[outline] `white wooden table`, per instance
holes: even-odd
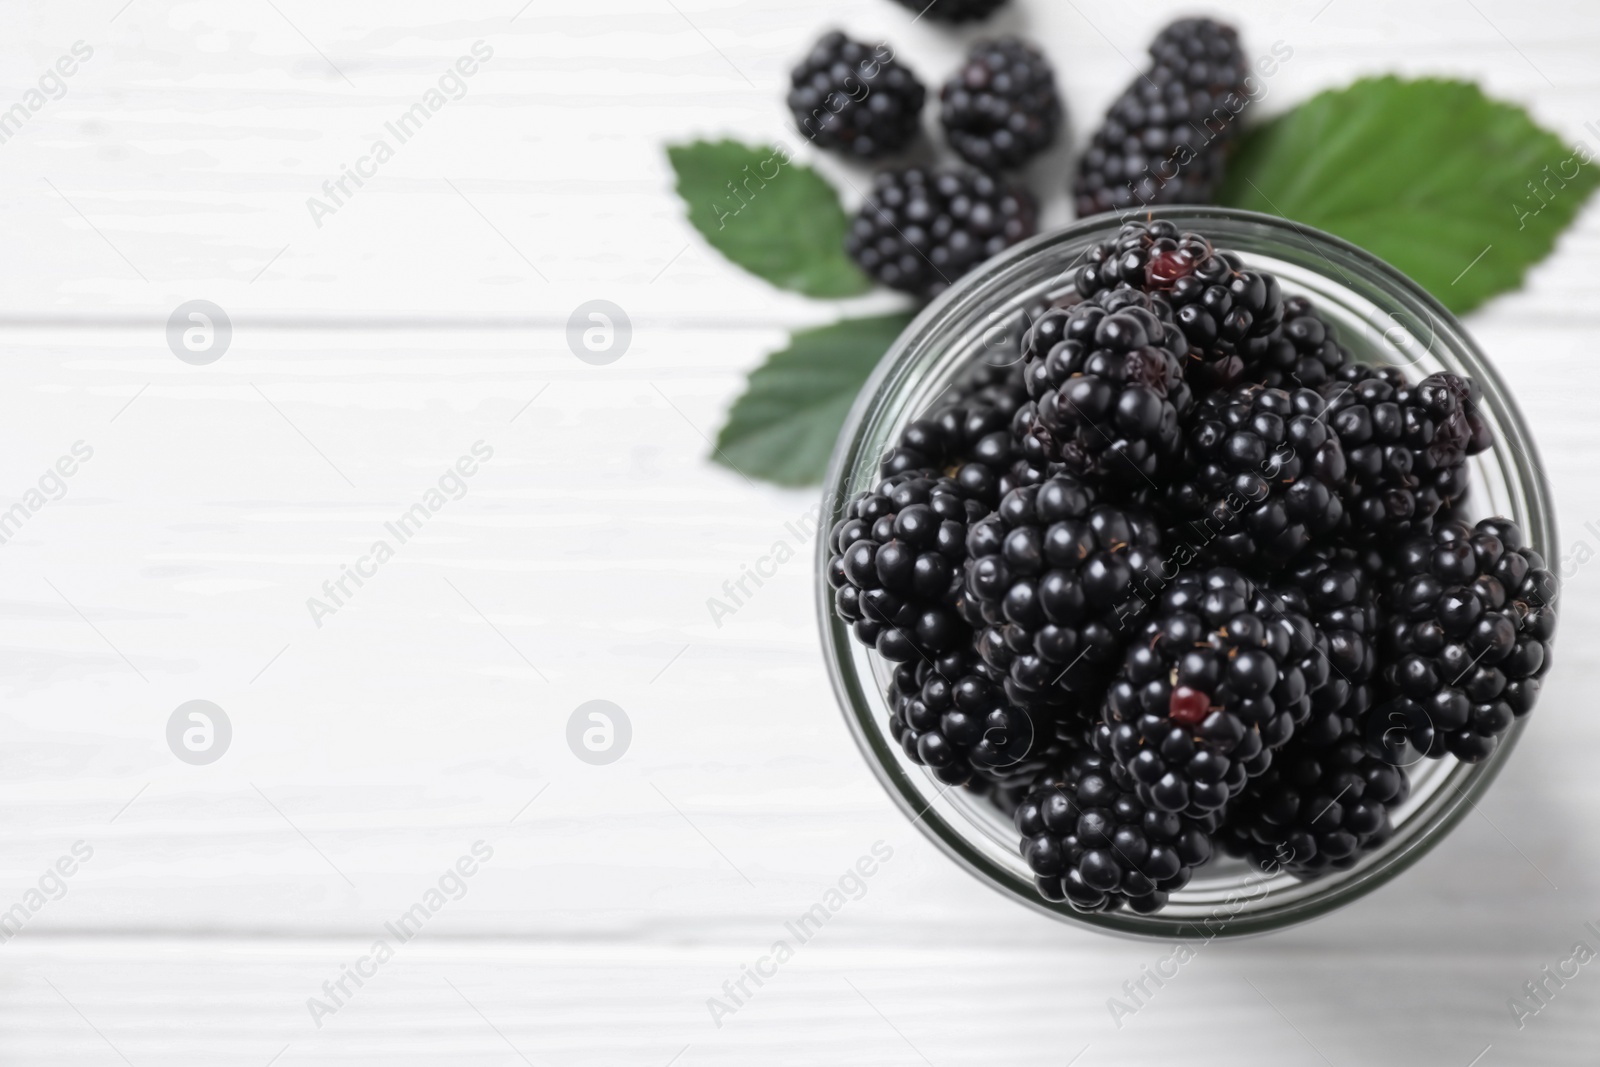
[[[1596,761],[1600,567],[1569,573],[1557,671],[1515,761],[1476,814],[1410,874],[1333,917],[1271,938],[1209,947],[1119,1029],[1106,1001],[1168,950],[1062,927],[999,898],[939,856],[882,796],[841,725],[820,661],[804,552],[719,628],[704,605],[811,506],[808,494],[749,485],[704,457],[743,375],[792,328],[895,303],[885,295],[836,306],[779,293],[733,269],[689,232],[672,192],[661,143],[700,135],[783,136],[786,69],[825,25],[887,39],[933,85],[977,31],[952,34],[885,1],[647,0],[355,3],[17,0],[0,33],[0,112],[82,41],[93,52],[0,148],[1,511],[46,483],[0,550],[0,910],[23,904],[21,931],[0,944],[0,1063],[11,1064],[929,1064],[1578,1064],[1600,1059],[1600,972],[1587,967],[1519,1032],[1506,1002],[1600,923]],[[1257,51],[1283,39],[1295,53],[1272,82],[1271,109],[1366,71],[1474,76],[1573,140],[1600,114],[1600,9],[1577,0],[1304,1],[1229,5]],[[1522,291],[1471,318],[1537,428],[1568,544],[1600,549],[1596,405],[1600,215],[1591,209]],[[1080,141],[1175,5],[1016,0],[996,26],[1036,34],[1057,62]],[[892,851],[864,890],[718,1027],[706,1006],[878,842]],[[305,203],[345,171],[481,39],[493,56],[319,226]],[[570,312],[592,298],[614,301],[632,318],[632,346],[608,367],[576,360],[564,339]],[[195,367],[167,350],[167,316],[191,298],[224,307],[235,331],[224,359]],[[581,763],[565,740],[573,709],[600,698],[626,710],[633,740],[617,763]],[[182,763],[165,740],[173,709],[200,698],[225,709],[233,740],[213,764]],[[371,545],[479,442],[493,453],[391,558],[361,564]],[[480,841],[491,857],[402,944],[387,930]],[[307,1006],[383,937],[396,949],[317,1020]],[[358,563],[370,576],[317,625],[305,602]],[[1060,157],[1036,175],[1054,224],[1068,218]],[[46,473],[80,441],[93,455],[58,484]]]

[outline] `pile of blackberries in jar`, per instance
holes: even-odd
[[[938,781],[984,794],[1013,816],[1040,895],[1085,910],[1155,911],[1219,852],[1304,878],[1352,865],[1391,836],[1391,812],[1409,797],[1408,767],[1428,757],[1480,762],[1536,703],[1555,625],[1556,580],[1513,521],[1462,519],[1472,457],[1494,444],[1476,383],[1448,371],[1413,377],[1398,368],[1357,363],[1307,298],[1283,295],[1276,278],[1166,221],[1133,222],[1089,253],[1069,292],[1033,310],[1015,362],[971,368],[935,409],[904,427],[872,490],[851,501],[830,533],[828,573],[838,617],[894,668],[887,695],[893,738]]]

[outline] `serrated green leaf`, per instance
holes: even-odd
[[[792,161],[782,148],[750,146],[726,139],[719,142],[700,141],[668,148],[668,156],[677,176],[677,190],[688,209],[689,220],[708,242],[735,264],[781,288],[816,297],[842,297],[860,294],[872,287],[869,280],[848,257],[843,246],[850,222],[833,187],[813,169]]]
[[[1347,88],[1324,92],[1246,135],[1230,163],[1218,203],[1279,215],[1334,233],[1376,254],[1416,280],[1453,311],[1463,312],[1520,285],[1527,268],[1544,257],[1600,180],[1600,164],[1582,144],[1576,150],[1536,124],[1522,108],[1487,98],[1475,83],[1436,79],[1404,80],[1392,76],[1359,80]]]
[[[749,376],[745,393],[735,402],[719,435],[714,458],[741,473],[788,486],[812,485],[822,479],[836,439],[855,397],[887,349],[911,321],[910,313],[848,320],[792,334],[788,347],[774,353]]]

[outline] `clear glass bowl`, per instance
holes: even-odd
[[[1509,759],[1526,720],[1517,722],[1489,759],[1472,766],[1447,758],[1413,763],[1411,798],[1392,813],[1395,830],[1390,840],[1349,868],[1304,881],[1284,872],[1269,876],[1239,861],[1219,856],[1157,914],[1083,913],[1038,896],[1010,821],[986,799],[944,785],[906,757],[888,732],[889,712],[884,694],[892,666],[859,644],[832,611],[832,592],[826,580],[827,538],[818,537],[817,584],[820,631],[835,691],[855,740],[887,792],[922,831],[952,859],[998,891],[1058,919],[1121,934],[1167,939],[1257,934],[1293,925],[1333,910],[1397,876],[1449,832]],[[1558,559],[1556,526],[1531,434],[1500,377],[1454,317],[1419,286],[1386,264],[1343,240],[1278,218],[1218,207],[1174,207],[1148,212],[1238,253],[1248,266],[1274,272],[1286,293],[1308,295],[1358,360],[1403,364],[1414,378],[1444,369],[1470,375],[1480,383],[1496,440],[1493,450],[1475,457],[1469,509],[1477,518],[1493,514],[1513,517],[1546,560]],[[1029,303],[1069,287],[1073,269],[1094,244],[1115,234],[1121,221],[1104,215],[1018,245],[962,279],[920,314],[884,357],[857,399],[835,449],[825,485],[823,531],[831,528],[850,499],[876,481],[878,463],[906,423],[929,409],[963,369],[1015,342],[1016,324]]]

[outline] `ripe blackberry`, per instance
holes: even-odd
[[[1007,0],[895,0],[902,6],[917,12],[919,17],[926,17],[932,21],[959,23],[985,19],[1004,4]]]
[[[1150,47],[1152,69],[1136,78],[1116,101],[1082,157],[1074,190],[1077,215],[1084,217],[1101,212],[1166,204],[1208,202],[1222,172],[1226,153],[1239,129],[1238,117],[1247,102],[1249,66],[1234,28],[1208,19],[1181,19],[1162,29]]]
[[[1327,422],[1342,442],[1352,483],[1345,490],[1352,537],[1378,539],[1428,532],[1436,514],[1459,503],[1469,487],[1466,459],[1491,447],[1492,433],[1479,408],[1482,394],[1473,380],[1447,372],[1433,373],[1412,387],[1398,368],[1350,364],[1320,390],[1327,399]]]
[[[1327,683],[1312,695],[1312,717],[1296,734],[1297,741],[1308,735],[1313,744],[1327,746],[1365,722],[1372,703],[1371,683],[1377,671],[1380,614],[1376,590],[1370,572],[1349,552],[1315,545],[1284,572],[1278,592],[1280,606],[1306,616],[1326,639],[1330,674]]]
[[[875,48],[833,31],[822,36],[792,73],[787,102],[799,131],[823,149],[837,150],[858,159],[876,159],[906,147],[917,134],[927,91],[911,70],[897,62],[892,50],[882,43]]]
[[[1019,366],[999,367],[980,364],[962,375],[950,392],[946,403],[906,426],[879,467],[884,478],[912,470],[933,468],[954,479],[967,496],[993,509],[1003,494],[1002,485],[1009,487],[1008,473],[1020,457],[1009,429],[1017,411],[1027,400]]]
[[[1021,838],[1020,851],[1035,875],[1035,884],[1045,900],[1064,901],[1086,913],[1125,907],[1140,914],[1158,911],[1167,901],[1169,893],[1186,885],[1194,870],[1211,859],[1213,823],[1153,809],[1141,799],[1126,771],[1093,751],[1081,751],[1063,769],[1046,775],[1022,800],[1013,817]]]
[[[1273,330],[1259,354],[1245,372],[1249,380],[1284,389],[1303,388],[1318,389],[1330,381],[1343,368],[1352,362],[1349,351],[1337,343],[1332,329],[1306,297],[1294,296],[1284,300],[1282,322]]]
[[[1051,65],[1040,51],[1016,38],[980,42],[972,48],[963,67],[945,83],[941,93],[941,122],[953,151],[967,162],[987,171],[1017,169],[1053,145],[1061,125],[1062,110]]]
[[[911,760],[929,767],[939,780],[949,784],[966,784],[977,775],[996,782],[1015,775],[1035,747],[1036,740],[1044,747],[1051,738],[1036,736],[1035,723],[1027,711],[1010,703],[989,668],[974,657],[960,654],[930,662],[919,660],[898,665],[889,695],[892,711],[891,732]]]
[[[859,209],[846,240],[846,250],[867,273],[886,286],[921,296],[937,295],[978,264],[1037,232],[1037,204],[1026,188],[988,174],[959,168],[938,169],[912,168],[879,172],[867,202]]]
[[[1072,307],[1048,311],[1034,323],[1024,341],[1025,381],[1038,407],[1031,433],[1048,459],[1062,462],[1085,476],[1138,487],[1146,485],[1176,457],[1181,441],[1179,421],[1191,405],[1191,394],[1181,372],[1186,347],[1164,299],[1127,288],[1101,292]]]
[[[1199,403],[1185,430],[1184,472],[1169,487],[1167,499],[1173,515],[1187,524],[1177,536],[1226,560],[1268,568],[1283,566],[1316,539],[1337,530],[1345,513],[1338,490],[1346,481],[1346,463],[1339,441],[1327,425],[1323,397],[1308,388],[1291,392],[1253,384],[1211,394]]]
[[[1161,594],[1156,611],[1131,643],[1122,671],[1107,692],[1104,713],[1105,730],[1096,734],[1097,749],[1129,770],[1141,801],[1157,810],[1202,816],[1216,812],[1270,765],[1272,751],[1282,746],[1311,714],[1310,696],[1326,683],[1328,672],[1326,640],[1305,617],[1285,609],[1236,570],[1221,568],[1183,573]]]
[[[1081,716],[1094,713],[1105,681],[1119,661],[1130,633],[1122,616],[1135,604],[1160,551],[1156,524],[1138,512],[1100,504],[1081,480],[1063,473],[1007,493],[995,513],[970,526],[964,587],[972,610],[990,625],[979,635],[979,652],[991,667],[1005,674],[1008,693],[1021,703],[1067,706]]]
[[[1126,222],[1116,237],[1096,244],[1073,280],[1077,292],[1085,298],[1122,286],[1160,294],[1169,305],[1189,347],[1183,372],[1193,388],[1202,392],[1247,380],[1265,380],[1265,368],[1256,369],[1268,356],[1272,338],[1284,321],[1286,305],[1274,275],[1246,269],[1234,253],[1215,249],[1209,240],[1198,233],[1182,232],[1168,220]]]
[[[1266,871],[1285,869],[1304,878],[1353,865],[1361,856],[1382,844],[1393,833],[1388,812],[1409,797],[1410,785],[1406,771],[1367,754],[1354,725],[1332,741],[1302,739],[1298,733],[1274,759],[1269,771],[1250,782],[1229,808],[1226,824],[1218,834],[1218,842],[1230,853],[1244,857]]]
[[[1381,648],[1381,682],[1386,699],[1373,713],[1366,738],[1376,753],[1395,758],[1400,732],[1421,755],[1438,757],[1448,753],[1469,764],[1486,758],[1515,720],[1529,713],[1537,701],[1556,623],[1558,581],[1535,550],[1526,547],[1520,529],[1507,519],[1491,518],[1472,526],[1450,521],[1401,545],[1394,557],[1395,574]]]
[[[855,498],[831,532],[827,577],[835,592],[835,608],[841,618],[852,624],[856,637],[890,661],[928,659],[967,648],[973,635],[962,614],[962,569],[968,525],[982,517],[988,509],[964,495],[957,484],[930,471],[909,471],[887,479],[876,489]]]

